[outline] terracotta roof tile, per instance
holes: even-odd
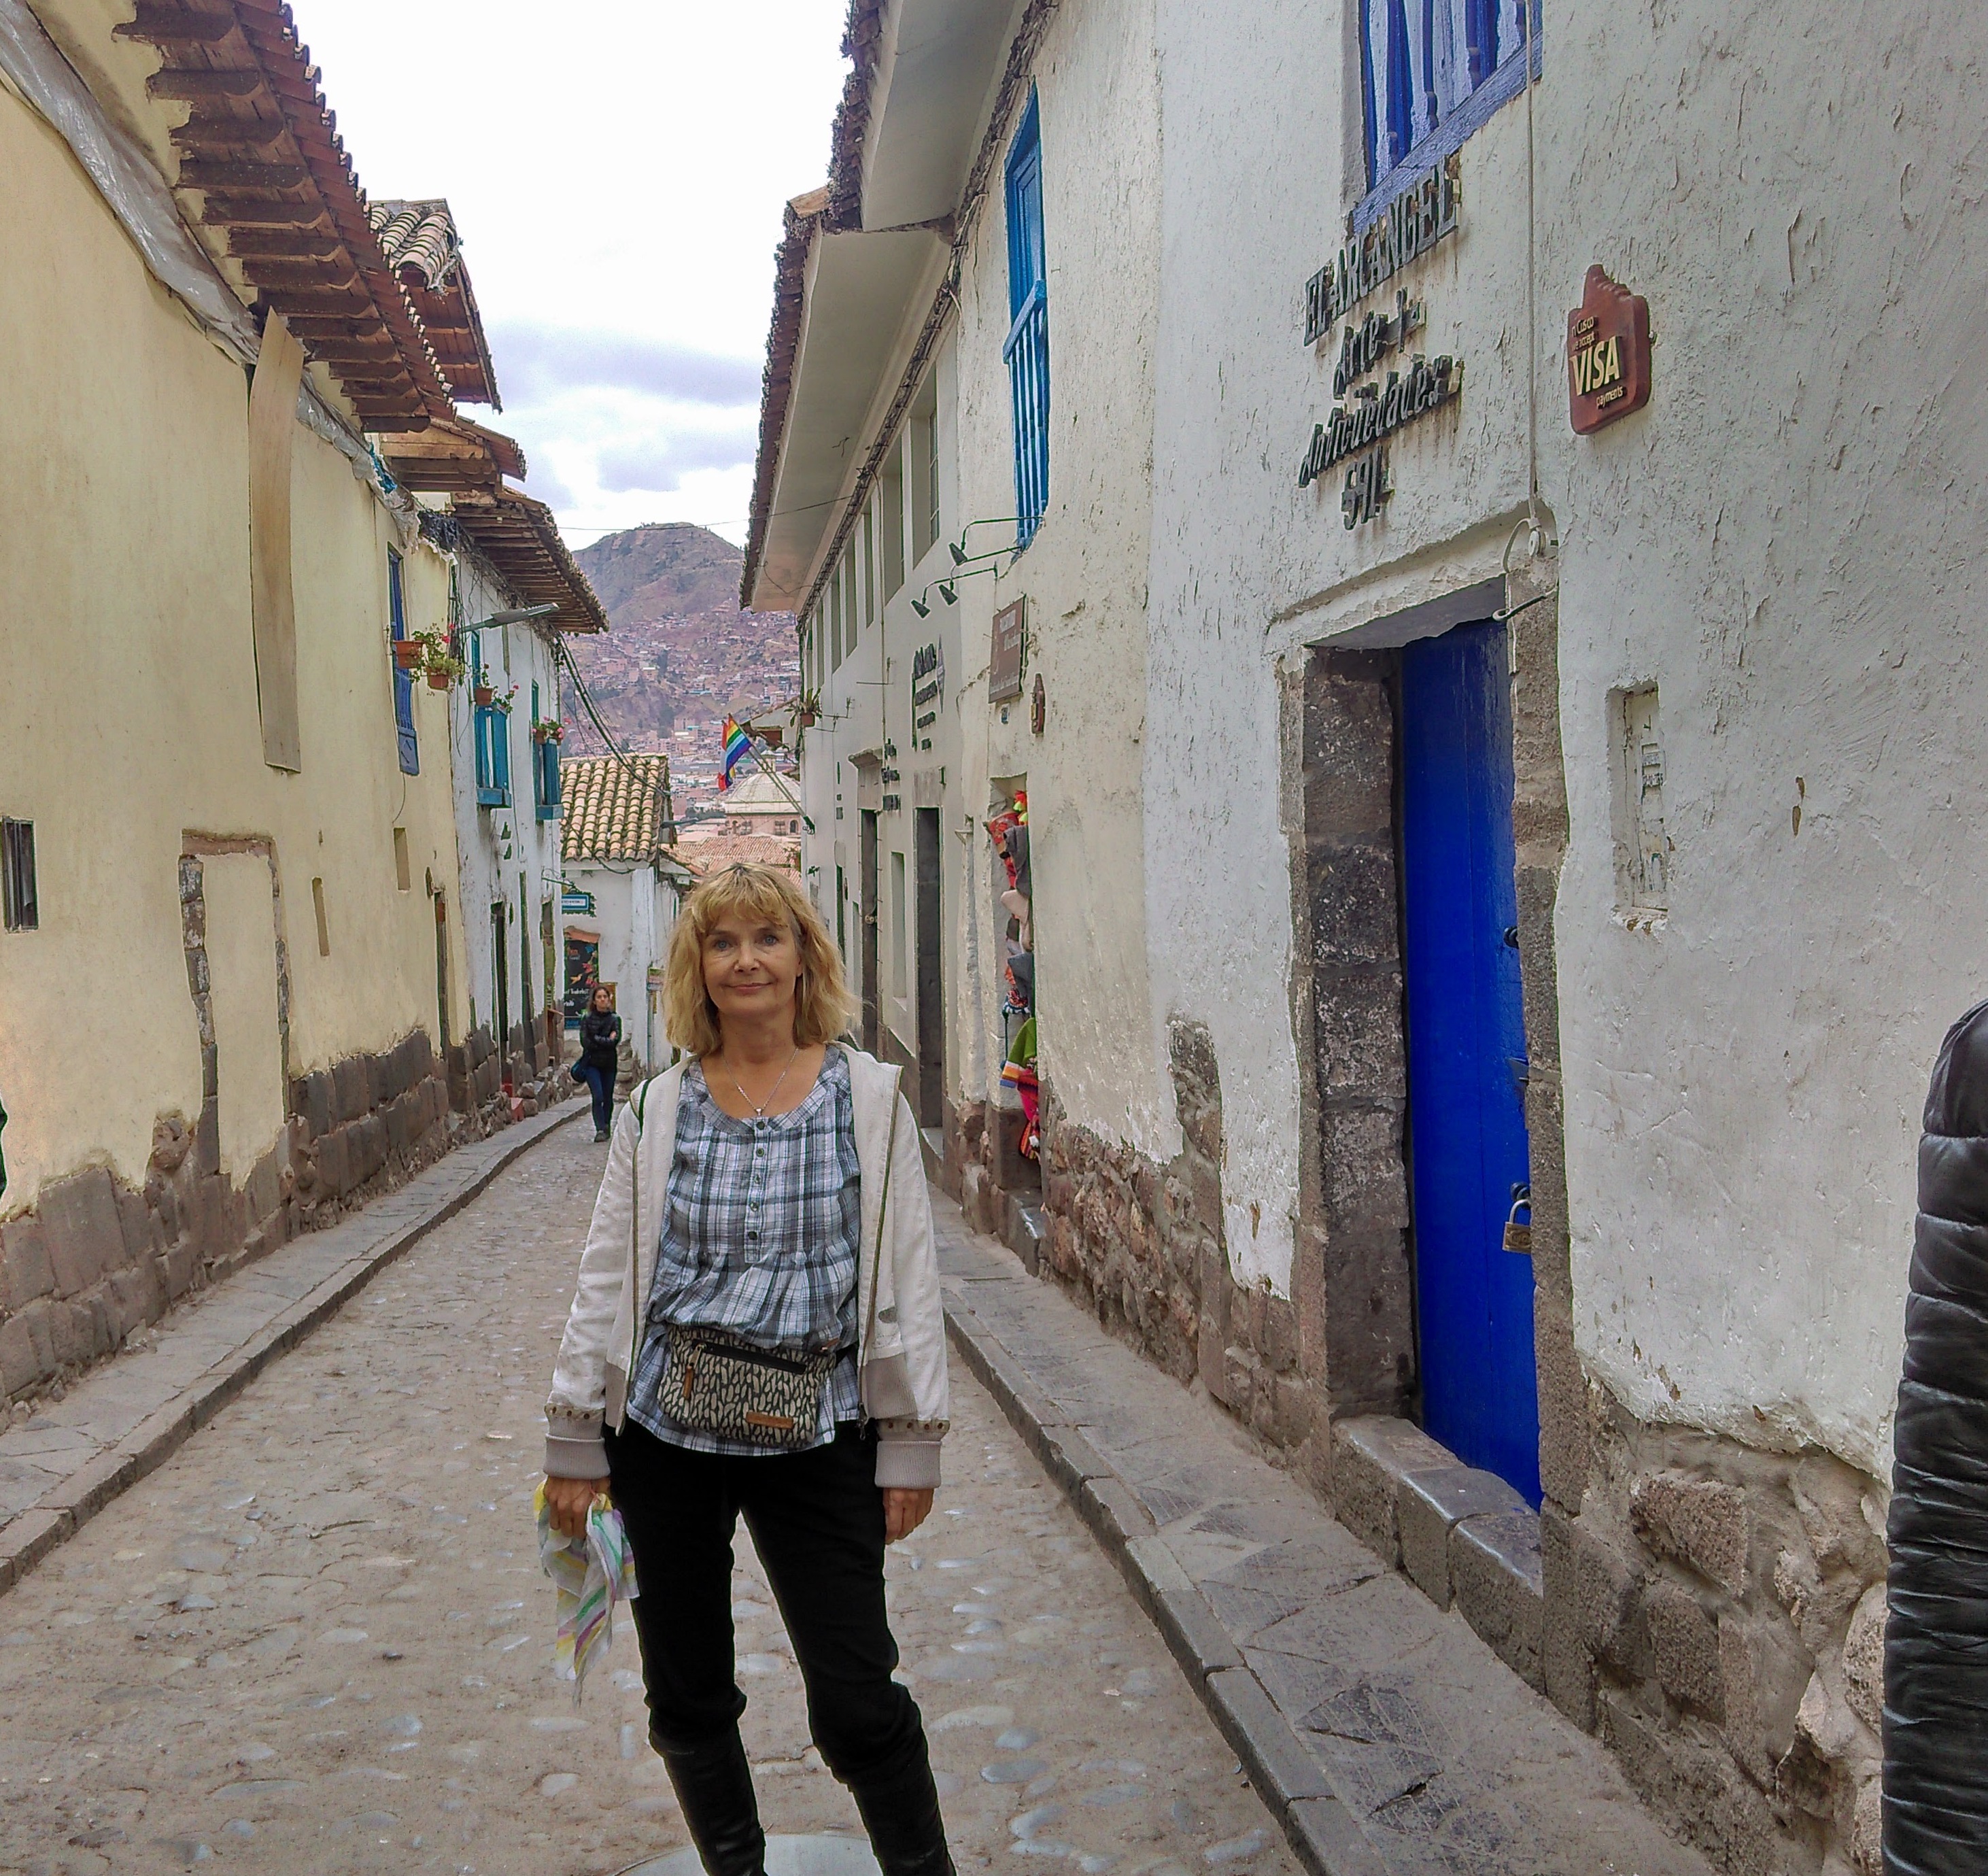
[[[668,850],[668,855],[694,875],[700,877],[729,865],[740,863],[786,867],[798,873],[800,867],[800,846],[796,840],[765,835],[727,835],[681,842]]]
[[[650,862],[665,851],[664,839],[671,830],[668,757],[658,753],[563,759],[560,766],[562,802],[561,849],[562,860]]]

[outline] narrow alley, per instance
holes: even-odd
[[[552,1673],[553,1594],[536,1563],[530,1499],[542,1455],[542,1399],[603,1157],[583,1127],[566,1125],[534,1149],[137,1486],[112,1503],[0,1601],[0,1871],[32,1876],[205,1867],[276,1873],[427,1871],[500,1875],[618,1870],[686,1841],[662,1766],[647,1747],[632,1634],[621,1633],[578,1708]],[[989,1867],[1009,1847],[1100,1872],[1294,1872],[1297,1864],[1143,1613],[985,1392],[956,1362],[948,1481],[933,1519],[888,1563],[891,1601],[909,1681],[926,1714],[955,1854]],[[809,1746],[798,1678],[777,1616],[742,1541],[734,1611],[748,1741],[769,1834],[859,1830],[854,1809]]]

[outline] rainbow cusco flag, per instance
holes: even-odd
[[[722,764],[719,784],[721,791],[729,787],[734,769],[749,754],[751,742],[746,731],[732,718],[728,716],[724,722],[722,735]]]

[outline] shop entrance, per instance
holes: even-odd
[[[859,883],[860,935],[859,971],[863,1047],[869,1054],[882,1058],[879,976],[879,903],[881,897],[878,813],[874,810],[860,810]]]
[[[491,905],[490,915],[493,970],[493,992],[492,1041],[500,1060],[505,1066],[505,1079],[509,1080],[510,1003],[506,934],[507,926],[507,907],[502,901]]]
[[[1506,630],[1484,621],[1405,646],[1399,668],[1400,828],[1408,1029],[1409,1135],[1417,1315],[1425,1428],[1466,1462],[1495,1472],[1539,1503],[1539,1431],[1531,1257],[1505,1248],[1508,1221],[1528,1225],[1529,1152],[1523,1109],[1526,1059],[1514,879],[1513,776]]]
[[[941,950],[942,928],[941,811],[935,808],[919,808],[915,813],[916,1026],[918,1066],[918,1119],[921,1127],[932,1128],[944,1125],[945,1028]]]

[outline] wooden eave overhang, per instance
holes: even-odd
[[[424,493],[497,492],[505,476],[521,482],[527,475],[525,455],[514,439],[459,416],[434,421],[425,430],[394,434],[382,440],[381,455],[390,475],[404,488]]]
[[[806,310],[807,263],[813,245],[829,211],[830,192],[824,188],[795,197],[785,205],[783,238],[776,252],[775,290],[762,372],[760,423],[748,535],[740,576],[740,603],[751,610],[765,547],[793,391],[796,362]]]
[[[188,103],[191,116],[171,134],[180,163],[174,192],[189,222],[213,232],[259,307],[279,314],[311,358],[330,370],[365,428],[379,433],[416,431],[452,414],[451,390],[402,282],[387,262],[367,217],[366,200],[284,0],[137,0],[135,17],[113,31],[157,47],[164,63],[147,83],[154,99]]]
[[[551,511],[545,505],[500,484],[493,489],[456,493],[449,512],[478,552],[492,565],[524,605],[554,603],[560,610],[546,623],[562,633],[606,631],[610,622],[586,577],[563,543]]]

